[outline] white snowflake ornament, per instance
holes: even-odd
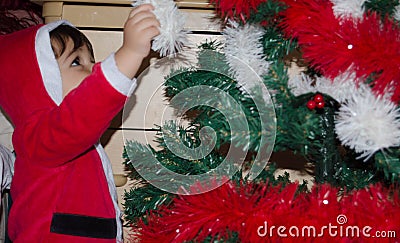
[[[226,39],[224,48],[226,59],[231,71],[236,79],[238,84],[246,88],[252,88],[250,77],[254,75],[249,72],[249,68],[258,75],[261,76],[265,75],[268,71],[270,63],[266,61],[263,52],[263,47],[261,41],[260,41],[264,33],[263,29],[260,26],[247,24],[243,26],[239,26],[237,22],[230,20],[228,26],[224,29],[223,34]]]
[[[394,17],[397,21],[400,21],[400,5],[397,5],[395,8]]]
[[[328,95],[340,103],[344,102],[352,97],[352,94],[357,90],[357,86],[354,73],[349,71],[341,74],[336,77],[332,80],[323,76],[321,77],[316,77],[315,80],[308,76],[303,73],[301,73],[292,77],[288,79],[288,85],[292,93],[296,96],[302,95],[308,93],[320,93]]]
[[[336,17],[347,18],[361,19],[363,17],[364,11],[364,7],[363,7],[366,0],[331,0],[331,1],[333,5],[333,10]]]
[[[360,84],[358,91],[353,94],[352,98],[342,105],[338,112],[335,122],[335,129],[336,133],[343,144],[348,146],[356,152],[362,154],[358,157],[368,159],[376,152],[392,147],[396,147],[400,145],[400,112],[396,105],[388,99],[383,97],[377,97],[372,93],[371,89],[364,84]]]
[[[166,56],[180,51],[187,43],[187,32],[184,28],[185,21],[185,17],[178,9],[176,5],[173,0],[138,0],[131,4],[134,6],[138,6],[144,4],[151,4],[155,7],[153,12],[160,23],[160,34],[154,38],[152,45],[152,50],[157,51],[162,56]]]

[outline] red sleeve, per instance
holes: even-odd
[[[114,89],[106,79],[100,67],[100,64],[96,64],[93,69],[93,73],[89,76],[75,89],[68,94],[59,106],[55,106],[50,109],[36,112],[20,131],[18,138],[25,155],[37,161],[43,162],[43,165],[51,167],[61,165],[73,159],[77,156],[83,153],[97,143],[103,133],[108,127],[110,122],[123,107],[127,97]]]

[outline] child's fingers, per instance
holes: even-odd
[[[131,24],[135,24],[141,21],[141,20],[150,18],[151,19],[156,19],[156,17],[153,13],[149,11],[144,11],[146,12],[140,12],[136,14],[136,15],[129,19],[128,20],[129,23]]]
[[[145,11],[150,11],[154,10],[154,7],[150,4],[143,4],[133,9],[130,13],[128,17],[128,19],[129,19],[135,16],[137,13]]]
[[[160,24],[158,20],[154,18],[145,18],[143,19],[142,19],[135,24],[137,29],[138,30],[140,31],[150,27],[160,27]]]
[[[142,38],[142,34],[141,32],[148,28],[150,28],[154,27],[158,30],[160,26],[160,25],[159,21],[155,18],[151,17],[144,17],[136,22],[132,19],[126,23],[125,28],[125,32],[126,34],[131,33],[134,37],[131,38]]]
[[[144,29],[141,33],[143,38],[149,40],[153,39],[155,37],[160,34],[160,32],[158,28],[154,26],[151,26],[151,27]]]

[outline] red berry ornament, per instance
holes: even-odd
[[[320,101],[322,102],[316,102],[316,107],[320,109],[324,108],[325,104],[324,101]]]
[[[316,94],[313,99],[316,103],[323,102],[324,100],[323,96],[320,94]]]
[[[306,105],[308,109],[312,110],[316,108],[317,104],[314,100],[309,100]]]
[[[308,109],[312,110],[316,108],[320,109],[324,108],[325,104],[323,95],[321,94],[317,94],[311,99],[313,100],[309,100],[306,105],[307,105]]]

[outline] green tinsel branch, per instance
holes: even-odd
[[[279,1],[266,1],[262,3],[257,7],[257,11],[254,11],[250,16],[248,21],[251,23],[260,23],[264,25],[265,26],[273,26],[277,24],[279,17],[279,13],[284,10],[286,9],[286,8],[285,4]]]
[[[399,1],[397,0],[368,0],[370,1],[365,1],[364,5],[366,12],[375,12],[380,15],[382,19],[393,16],[395,12],[395,7],[399,6]]]
[[[185,130],[183,127],[178,127],[174,122],[169,122],[162,127],[158,127],[161,131],[155,136],[160,149],[156,150],[149,145],[144,145],[135,141],[128,141],[125,146],[124,150],[125,166],[129,172],[128,176],[134,181],[136,186],[124,195],[125,203],[124,207],[125,211],[125,218],[129,224],[133,224],[142,218],[144,219],[149,211],[155,209],[161,205],[169,203],[175,195],[161,190],[155,187],[146,179],[141,175],[137,168],[152,171],[157,170],[149,167],[155,160],[159,162],[166,168],[179,174],[191,175],[202,174],[207,172],[217,167],[225,159],[225,155],[217,152],[213,151],[200,159],[196,160],[190,160],[184,159],[170,151],[166,145],[164,135],[171,136],[174,132],[182,143],[189,148],[196,148],[199,144],[199,127],[191,127]],[[160,172],[158,177],[153,179],[158,180],[162,179],[163,174]]]
[[[320,175],[329,170],[330,178],[325,180],[323,176],[316,181],[328,181],[337,186],[350,188],[361,188],[377,181],[381,181],[385,178],[393,182],[399,180],[400,170],[400,151],[397,147],[386,153],[378,152],[369,162],[363,163],[356,159],[357,155],[347,148],[340,146],[335,137],[333,120],[337,107],[329,107],[322,112],[310,111],[305,104],[314,94],[307,94],[297,97],[293,95],[288,86],[288,80],[287,67],[290,62],[297,62],[304,66],[296,41],[285,38],[277,25],[279,21],[279,12],[286,8],[278,1],[267,1],[259,6],[257,13],[252,15],[249,22],[265,24],[265,33],[262,40],[266,59],[271,62],[269,74],[264,77],[264,81],[272,94],[275,105],[277,120],[277,131],[274,151],[281,151],[290,150],[314,162],[318,175],[318,168],[322,169]],[[219,165],[224,158],[224,149],[226,145],[246,146],[240,142],[242,134],[235,134],[230,128],[228,123],[223,114],[213,107],[205,106],[199,106],[191,108],[185,117],[191,120],[188,128],[178,128],[171,124],[166,124],[159,129],[166,129],[190,149],[200,146],[199,131],[203,126],[210,126],[216,131],[217,137],[215,148],[210,154],[199,160],[191,161],[180,158],[169,151],[161,132],[156,137],[160,149],[156,150],[133,142],[126,145],[126,153],[127,159],[125,163],[131,172],[130,177],[138,182],[141,186],[125,193],[125,212],[128,222],[133,223],[142,218],[150,211],[170,202],[173,195],[158,189],[144,180],[136,170],[133,164],[146,164],[146,156],[140,156],[146,152],[151,151],[155,158],[167,168],[181,174],[201,174]],[[250,142],[248,163],[252,162],[254,158],[253,154],[258,151],[261,132],[259,114],[251,97],[241,91],[234,79],[220,73],[229,73],[229,67],[222,52],[218,53],[222,48],[222,44],[215,41],[202,43],[199,57],[200,69],[176,70],[167,77],[165,95],[170,99],[185,89],[201,85],[205,85],[221,89],[239,102],[245,114],[249,128]],[[365,10],[378,12],[382,16],[392,16],[394,7],[398,5],[398,1],[377,1],[365,1]],[[256,180],[268,181],[272,183],[284,183],[289,181],[288,175],[275,179],[273,175],[274,167],[270,168],[262,172]],[[239,183],[243,182],[242,172],[240,171],[231,178]],[[308,66],[305,72],[312,76],[317,74]],[[185,103],[172,103],[177,110],[183,107]],[[207,55],[207,50],[217,51],[215,55]],[[196,98],[199,103],[204,101],[201,96]],[[231,115],[236,117],[235,110],[231,110]],[[214,70],[215,72],[203,71]]]
[[[277,119],[277,132],[274,152],[289,150],[306,158],[307,161],[313,162],[317,182],[322,182],[327,181],[336,186],[350,188],[362,188],[383,179],[376,167],[367,166],[365,162],[359,166],[354,166],[361,164],[356,160],[357,155],[353,153],[347,148],[341,147],[334,132],[334,116],[338,106],[332,99],[327,96],[325,98],[327,105],[323,110],[315,111],[310,111],[306,106],[307,101],[315,94],[306,94],[299,96],[294,96],[288,86],[288,78],[286,66],[283,61],[278,61],[271,64],[269,75],[264,77],[264,82],[271,92],[274,100]]]

